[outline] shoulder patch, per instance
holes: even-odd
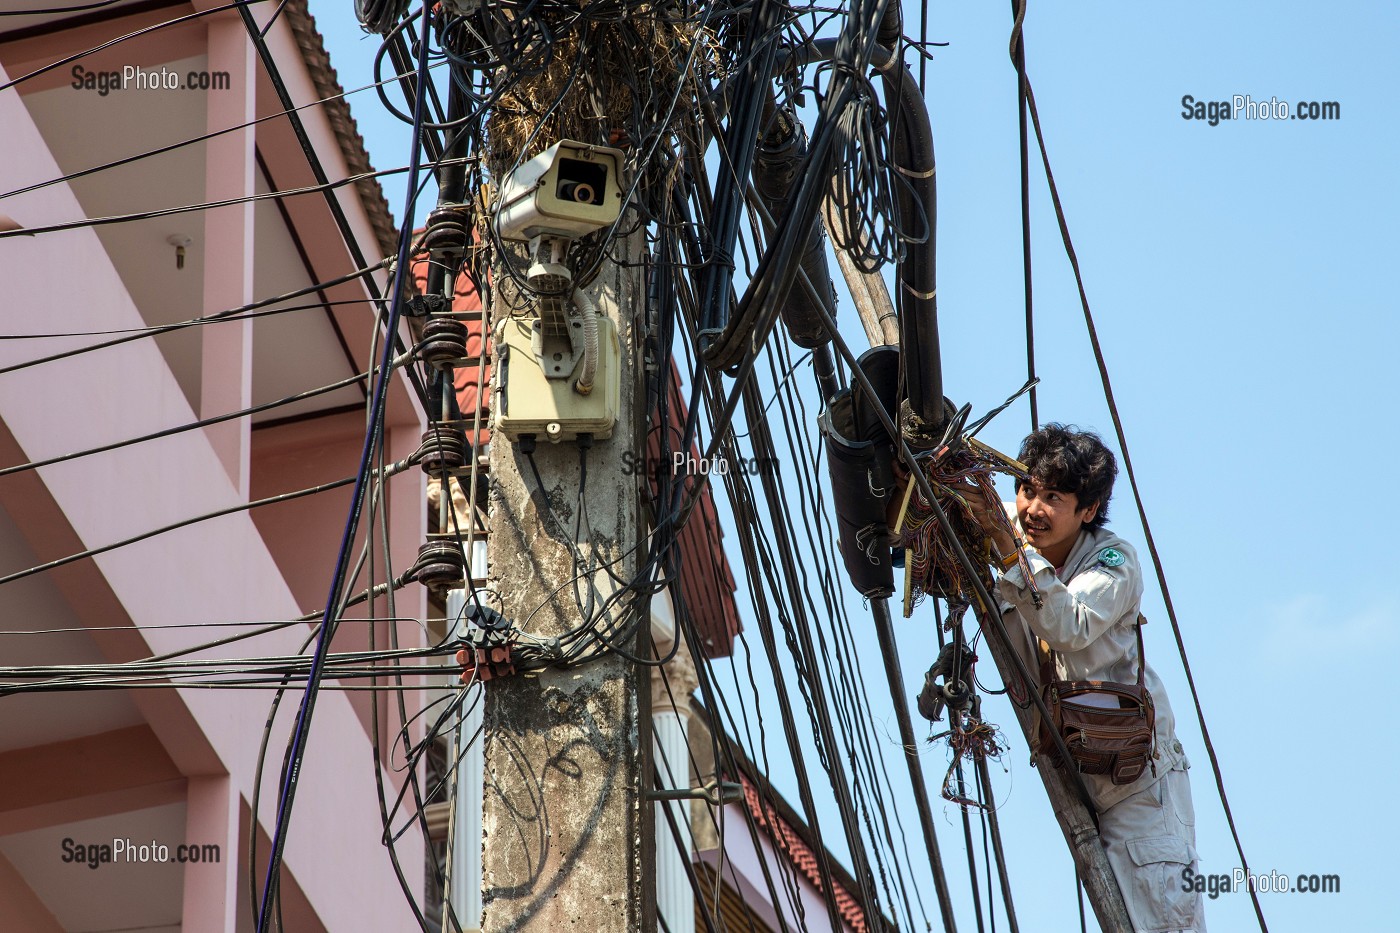
[[[1100,551],[1097,557],[1099,563],[1107,567],[1117,567],[1121,565],[1125,562],[1125,557],[1121,552],[1113,548],[1109,547]]]

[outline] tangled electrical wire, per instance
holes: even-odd
[[[397,638],[394,595],[433,563],[396,573],[388,554],[387,480],[405,464],[385,463],[382,388],[394,369],[408,374],[436,432],[463,436],[474,449],[484,436],[483,413],[460,410],[451,368],[420,359],[446,327],[424,333],[428,324],[452,314],[458,279],[471,280],[483,306],[474,339],[487,344],[493,304],[523,315],[550,296],[522,272],[522,251],[492,224],[493,192],[512,171],[562,137],[624,151],[624,207],[615,223],[573,241],[566,259],[578,288],[594,282],[604,268],[647,266],[649,294],[637,316],[650,369],[645,411],[662,466],[677,452],[706,459],[741,449],[733,420],[747,417],[753,444],[768,456],[774,443],[758,426],[765,411],[749,380],[789,291],[820,284],[798,270],[821,206],[831,205],[831,238],[866,272],[932,248],[932,204],[919,200],[897,138],[909,117],[871,69],[903,70],[902,24],[888,35],[895,3],[863,0],[832,6],[744,3],[530,0],[483,4],[446,0],[409,11],[407,0],[355,0],[361,24],[381,38],[374,62],[376,91],[388,112],[412,127],[414,149],[404,171],[412,178],[397,258],[359,264],[385,345],[373,345],[364,371],[367,433],[350,519],[328,602],[301,652],[229,659],[149,658],[127,664],[0,669],[0,694],[62,689],[186,687],[276,690],[268,731],[284,690],[308,689],[281,772],[276,833],[259,905],[258,864],[249,871],[251,895],[264,932],[278,903],[278,866],[316,688],[370,690],[375,747],[380,749],[378,700],[387,691],[399,700],[391,756],[404,777],[390,806],[380,786],[386,846],[420,823],[444,785],[418,779],[417,766],[455,723],[481,681],[618,656],[659,667],[671,659],[635,653],[654,598],[677,587],[681,574],[679,542],[707,487],[663,467],[648,478],[652,534],[608,554],[588,512],[589,448],[580,444],[577,480],[548,486],[524,444],[538,503],[553,536],[569,548],[570,574],[548,597],[569,609],[566,629],[545,637],[534,630],[546,603],[494,627],[488,638],[461,648],[452,619],[446,635],[424,648],[376,647],[360,651],[328,650],[349,606],[362,605]],[[779,631],[799,665],[798,692],[818,733],[819,759],[840,795],[841,819],[853,852],[890,833],[874,756],[863,732],[856,671],[812,637],[806,617],[821,615],[772,581],[793,582],[790,527],[758,528],[764,499],[738,484],[728,491],[755,527],[745,532],[746,571],[763,566],[775,609],[764,619],[775,665]],[[450,503],[433,518],[434,558],[450,550],[479,621],[488,598],[473,583],[474,512],[488,478],[478,473],[475,451],[462,464],[436,472],[447,504],[457,483],[470,512],[465,527]],[[806,149],[795,164],[792,187],[771,216],[758,219],[751,183],[755,147],[776,133],[780,113],[792,126],[814,116]],[[868,904],[908,902],[896,859],[878,855],[860,865],[858,883]],[[458,674],[463,686],[412,717],[404,710],[405,674]],[[962,592],[948,556],[924,550],[921,565],[927,592]],[[422,233],[412,234],[413,206],[435,180],[440,201]],[[244,319],[287,295],[175,326]],[[663,372],[677,346],[691,356],[675,393]],[[404,300],[414,258],[426,264],[419,304]],[[335,201],[334,189],[369,175],[297,189]],[[290,119],[298,119],[270,58],[264,57]],[[394,858],[401,883],[424,930],[430,926]],[[909,526],[917,537],[931,517],[914,503]],[[395,346],[401,315],[414,335],[414,347]],[[771,514],[784,507],[770,482],[761,491]],[[394,278],[382,294],[370,279],[386,265]],[[374,528],[352,562],[356,525]],[[846,789],[841,762],[856,761],[855,790]],[[484,348],[477,354],[478,388],[487,386]],[[953,471],[937,479],[948,486],[977,476]],[[845,381],[845,363],[838,360],[828,374],[835,385]],[[424,734],[409,742],[409,726],[421,719]],[[813,367],[830,364],[829,354],[814,351]],[[739,376],[727,391],[719,373]],[[108,445],[65,456],[100,454]]]
[[[941,455],[929,456],[920,462],[939,502],[962,540],[975,542],[981,567],[992,561],[991,544],[975,518],[978,511],[992,516],[1014,540],[1018,535],[998,496],[991,475],[999,472],[1025,482],[1029,476],[1020,464],[973,440]],[[905,549],[908,566],[908,586],[905,605],[906,615],[929,594],[965,605],[974,597],[974,587],[949,546],[932,510],[914,483],[908,484],[900,518],[899,545]],[[1016,556],[1035,595],[1039,595],[1021,548]],[[981,507],[975,510],[970,499],[976,497]]]

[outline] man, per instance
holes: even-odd
[[[1205,932],[1202,895],[1184,890],[1185,869],[1196,870],[1194,815],[1187,772],[1189,765],[1174,732],[1174,718],[1161,680],[1139,655],[1137,629],[1143,582],[1134,548],[1104,527],[1117,468],[1114,455],[1095,434],[1049,423],[1025,439],[1018,455],[1032,478],[1018,484],[1013,524],[1025,545],[1026,563],[1042,598],[1039,609],[1016,555],[1017,544],[990,512],[977,510],[978,521],[1005,560],[995,593],[1014,639],[1018,631],[1029,634],[1022,650],[1034,659],[1034,638],[1042,639],[1056,655],[1056,679],[1136,683],[1140,663],[1145,665],[1145,683],[1154,698],[1156,756],[1137,781],[1115,786],[1109,775],[1081,775],[1099,814],[1101,840],[1118,882],[1136,933]]]

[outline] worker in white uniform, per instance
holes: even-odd
[[[1009,633],[1027,636],[1018,649],[1036,672],[1034,638],[1042,639],[1056,655],[1056,679],[1136,683],[1140,659],[1136,630],[1144,582],[1134,548],[1104,527],[1117,468],[1114,456],[1097,435],[1050,423],[1026,438],[1018,455],[1032,479],[1018,483],[1013,522],[1042,601],[1038,608],[1016,555],[1016,543],[990,513],[973,506],[980,525],[1006,560],[996,590]],[[1151,766],[1132,784],[1114,785],[1109,775],[1080,775],[1098,812],[1101,841],[1117,879],[1136,933],[1205,933],[1204,901],[1186,880],[1196,874],[1195,821],[1185,755],[1174,731],[1174,716],[1161,680],[1147,663],[1144,680],[1154,699],[1156,754]],[[1051,766],[1042,755],[1039,766]]]

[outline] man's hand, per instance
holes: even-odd
[[[981,488],[969,482],[951,487],[966,501],[976,522],[984,534],[991,539],[1000,555],[1004,558],[1015,552],[1016,544],[1011,535],[1007,533],[1004,520],[1004,511],[1000,502],[989,504]]]

